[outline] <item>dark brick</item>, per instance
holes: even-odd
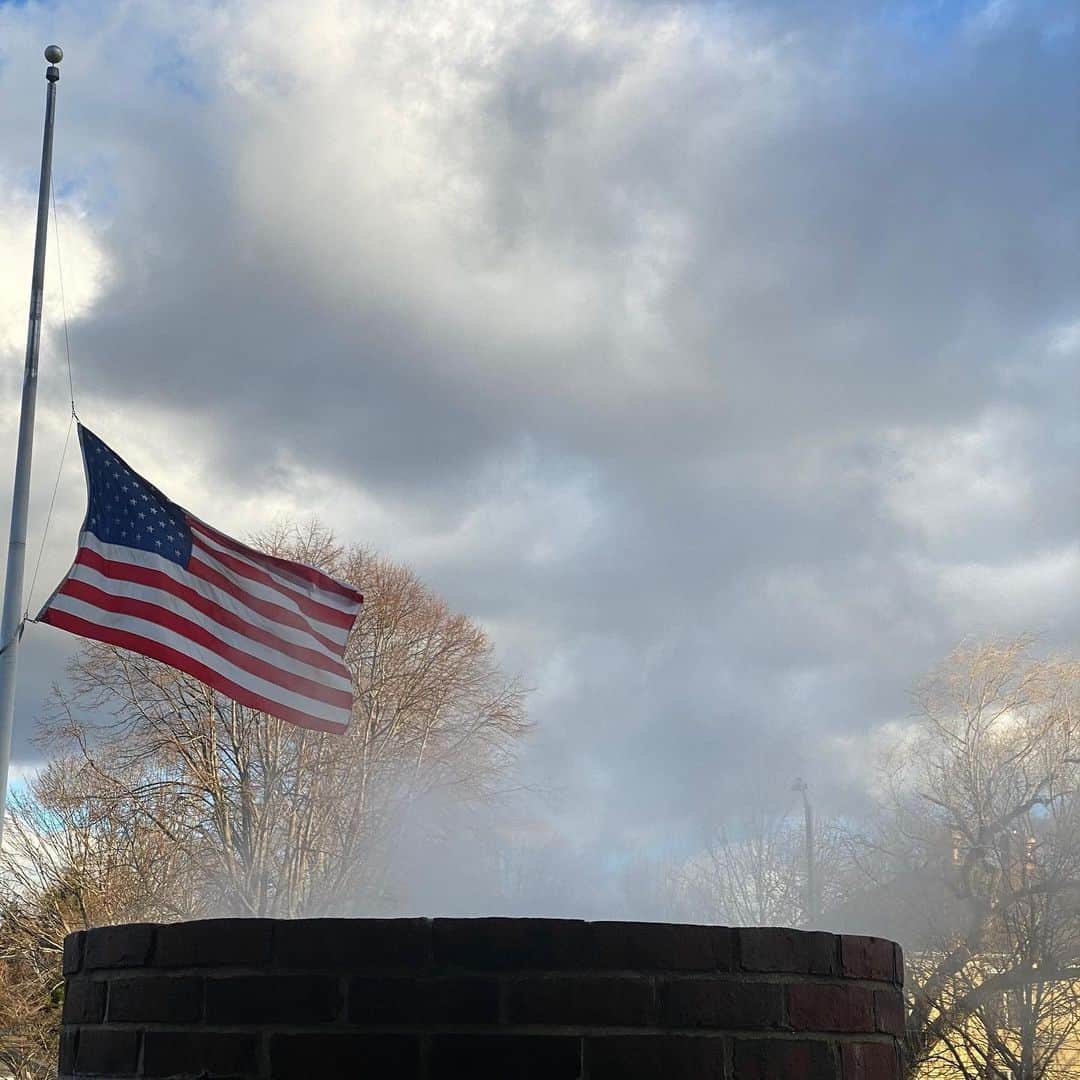
[[[635,1035],[586,1038],[585,1046],[586,1075],[592,1080],[721,1080],[725,1076],[726,1038],[700,1036]]]
[[[406,1035],[300,1034],[296,1035],[274,1035],[271,1040],[271,1075],[277,1080],[385,1080],[392,1077],[406,1080],[417,1075],[419,1058],[419,1044],[416,1038]]]
[[[342,997],[339,980],[334,976],[298,974],[268,975],[248,975],[206,980],[205,1019],[208,1024],[218,1024],[323,1023],[336,1019],[341,1009]]]
[[[900,1080],[900,1063],[897,1049],[893,1044],[877,1043],[847,1043],[842,1046],[843,1080]]]
[[[177,1074],[197,1074],[203,1077],[225,1077],[231,1075],[254,1075],[258,1067],[259,1036],[252,1034],[147,1031],[144,1036],[143,1076],[165,1076]]]
[[[151,924],[129,924],[131,925],[100,927],[88,931],[85,941],[84,964],[85,969],[141,967],[148,963],[154,943],[155,926]]]
[[[58,1067],[61,1075],[74,1073],[77,1045],[78,1029],[63,1029],[60,1034],[59,1041]]]
[[[62,970],[64,975],[71,975],[76,973],[81,969],[85,936],[85,930],[66,935],[63,947],[63,966]]]
[[[902,993],[898,990],[880,990],[874,992],[875,1013],[877,1030],[901,1038],[905,1033],[905,1007]]]
[[[894,958],[895,978],[897,983],[902,987],[905,981],[905,971],[903,951],[899,944],[894,944]]]
[[[738,931],[741,968],[748,972],[834,975],[839,973],[836,936],[827,933],[807,932],[784,928],[746,928]]]
[[[156,965],[163,967],[189,967],[262,966],[270,961],[274,924],[272,920],[252,918],[205,920],[159,926],[157,938]]]
[[[581,1040],[576,1037],[559,1036],[463,1035],[434,1035],[431,1040],[428,1065],[428,1080],[458,1080],[466,1077],[470,1080],[579,1080],[581,1073]]]
[[[101,1023],[104,1017],[106,996],[106,984],[102,982],[94,982],[84,979],[69,979],[65,988],[62,1018],[64,1024],[72,1024]]]
[[[413,978],[357,977],[350,981],[348,995],[348,1019],[350,1023],[363,1025],[382,1024],[410,1024],[420,1022],[421,981]]]
[[[844,975],[851,977],[887,981],[896,981],[895,955],[896,949],[893,942],[881,938],[847,935],[841,935],[841,953]]]
[[[725,1030],[765,1030],[783,1027],[782,986],[772,983],[749,983],[739,981],[695,978],[666,981],[658,989],[661,1023],[669,1027],[701,1027]]]
[[[802,983],[788,987],[788,1019],[794,1031],[860,1033],[874,1031],[874,1005],[872,991],[860,986],[829,985]]]
[[[497,1023],[499,1016],[499,988],[496,980],[449,977],[426,980],[423,985],[421,999],[421,1016],[427,1023],[451,1023],[474,1024]]]
[[[529,970],[563,970],[581,967],[585,956],[588,924],[575,920],[486,918],[482,919],[437,919],[432,923],[434,963],[441,968],[481,971]]]
[[[759,928],[743,928],[738,931],[739,964],[742,970],[754,972],[787,972],[808,973],[808,944],[803,932],[785,929]]]
[[[126,1022],[190,1023],[200,1021],[202,1014],[202,979],[190,976],[171,977],[140,976],[140,977],[112,979],[109,988],[108,1019],[110,1023]]]
[[[824,1042],[765,1039],[755,1040],[735,1039],[733,1056],[735,1080],[808,1080],[836,1080],[838,1074],[833,1046]]]
[[[838,976],[841,972],[840,960],[837,936],[831,933],[814,931],[807,933],[808,970],[810,974],[830,976]]]
[[[343,972],[377,969],[399,969],[414,970],[426,966],[430,953],[430,922],[425,919],[303,919],[278,922],[276,927],[275,958],[279,967],[313,970],[330,969]]]
[[[590,925],[591,949],[591,965],[597,969],[649,971],[663,970],[684,971],[731,971],[733,931],[729,927],[633,922],[597,922]]]
[[[366,977],[360,976],[351,980],[349,990],[349,1023],[366,1025],[384,1023],[396,1024],[435,1023],[489,1024],[498,1022],[499,1004],[499,989],[496,980],[485,978],[452,977],[423,979]]]
[[[135,1074],[137,1068],[139,1045],[139,1032],[132,1029],[87,1028],[80,1030],[77,1043],[75,1073],[104,1074],[115,1076]]]
[[[654,1013],[654,990],[650,980],[604,976],[552,976],[517,979],[506,983],[506,1022],[512,1024],[638,1026],[651,1023]]]

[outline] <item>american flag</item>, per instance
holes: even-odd
[[[38,621],[156,659],[200,680],[239,703],[309,729],[340,733],[348,727],[353,700],[352,679],[342,659],[346,642],[363,600],[361,593],[315,569],[254,550],[217,531],[175,503],[137,473],[96,435],[79,425],[88,491],[88,506],[73,566],[38,616]]]

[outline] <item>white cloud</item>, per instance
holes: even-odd
[[[1040,552],[1003,564],[976,562],[941,567],[939,573],[944,600],[954,615],[954,620],[961,634],[973,626],[988,635],[998,632],[1019,634],[1059,627],[1062,620],[1072,614],[1080,585],[1080,544],[1074,543],[1065,547]]]
[[[87,316],[109,286],[109,263],[99,238],[100,224],[95,225],[85,208],[78,203],[59,198],[56,206],[59,223],[59,244],[57,239],[56,218],[50,216],[46,255],[44,339],[41,352],[51,364],[64,364],[63,311],[59,269],[63,270],[63,291],[68,319],[73,321]],[[0,171],[0,249],[5,253],[0,268],[0,359],[8,372],[15,359],[24,356],[36,217],[37,193],[17,186]]]
[[[1032,490],[1023,448],[1030,421],[1027,417],[1005,409],[996,409],[981,416],[975,424],[962,427],[893,433],[888,443],[896,464],[882,494],[885,509],[899,524],[922,533],[930,542],[939,542],[989,529],[1009,529],[1017,519],[1030,515]]]

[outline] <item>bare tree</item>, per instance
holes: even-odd
[[[748,805],[738,818],[721,823],[710,836],[703,850],[683,864],[678,876],[687,908],[696,919],[739,925],[776,925],[805,926],[814,920],[806,912],[806,835],[801,816],[793,816],[791,807],[769,807],[760,803]],[[814,858],[821,897],[826,907],[832,907],[845,890],[844,856],[846,849],[845,835],[833,821],[818,821]]]
[[[517,741],[527,730],[521,687],[500,675],[487,635],[468,618],[454,613],[407,569],[337,544],[328,532],[314,525],[305,531],[283,530],[260,539],[265,549],[318,566],[359,587],[366,596],[365,608],[347,644],[346,660],[356,679],[356,705],[350,731],[342,737],[305,731],[230,701],[201,683],[144,657],[96,644],[85,645],[72,664],[68,690],[57,692],[46,730],[47,745],[75,753],[99,781],[111,814],[134,817],[156,830],[163,843],[185,854],[203,906],[228,913],[289,916],[376,907],[386,887],[384,849],[409,822],[416,801],[437,790],[463,800],[492,798],[506,784]]]
[[[1073,662],[1037,659],[1025,640],[962,648],[919,689],[920,721],[889,753],[882,809],[863,849],[865,865],[879,889],[872,895],[882,908],[891,905],[908,952],[909,1018],[909,1070],[932,1069],[942,1078],[1004,1077],[1031,1080],[1061,1075],[1061,1049],[1075,1036],[1078,1019],[1074,989],[1080,976],[1080,712],[1076,709],[1080,667]]]
[[[71,758],[54,761],[11,799],[0,860],[0,1064],[17,1080],[32,1080],[55,1076],[56,1040],[63,987],[60,966],[64,938],[70,932],[98,924],[175,917],[199,912],[182,855],[164,843],[158,831],[135,815],[112,813],[114,799],[84,762]]]

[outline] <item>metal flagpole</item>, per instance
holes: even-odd
[[[45,49],[47,90],[28,329],[21,408],[2,619],[0,623],[0,663],[0,839],[2,834],[6,804],[13,729],[17,653],[21,629],[26,538],[43,296],[44,271],[50,191],[56,87],[60,74],[58,66],[64,55],[60,46],[50,45]]]

